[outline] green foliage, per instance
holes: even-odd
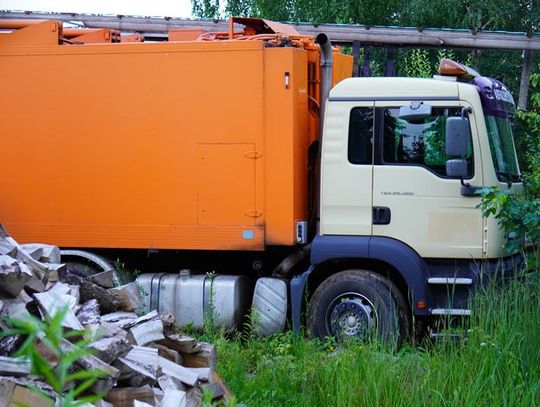
[[[529,172],[533,177],[539,178],[538,171],[539,164],[538,157],[540,154],[540,73],[534,73],[531,77],[531,93],[529,107],[528,111],[519,110],[517,114],[517,128],[516,147],[521,154],[518,156],[521,169],[525,172]]]
[[[413,0],[406,2],[395,0],[374,1],[368,0],[234,0],[220,2],[219,0],[192,0],[192,10],[194,16],[206,18],[218,18],[222,6],[225,16],[246,16],[267,18],[279,21],[290,21],[320,23],[335,23],[377,25],[396,25],[420,27],[433,27],[466,28],[476,31],[491,29],[515,30],[529,32],[537,31],[540,19],[539,3],[535,0],[522,0],[510,2],[503,0],[440,0],[436,2],[429,0]]]
[[[231,0],[233,1],[228,1],[225,7],[225,14],[228,16],[248,17],[252,16],[251,7],[251,0]]]
[[[536,197],[533,192],[528,192],[518,195],[503,191],[496,187],[486,187],[478,192],[483,197],[480,207],[482,209],[484,216],[494,216],[498,221],[506,236],[505,248],[509,254],[519,250],[524,246],[531,246],[536,249],[540,243],[540,198],[536,190]]]
[[[192,0],[192,15],[203,18],[219,18],[220,14],[220,4],[219,0]]]
[[[62,345],[64,339],[73,339],[82,337],[85,332],[75,331],[65,332],[62,323],[67,310],[63,309],[52,316],[46,316],[44,322],[32,315],[24,320],[12,319],[8,321],[11,328],[1,333],[2,336],[17,335],[22,335],[27,338],[19,349],[13,356],[29,360],[31,364],[31,373],[47,382],[58,395],[59,400],[54,407],[74,407],[83,406],[88,403],[93,403],[101,399],[103,395],[85,395],[95,382],[107,373],[99,370],[74,370],[75,363],[81,358],[91,354],[88,347],[89,339],[78,339],[71,350]],[[53,356],[59,362],[55,367],[51,366],[43,354],[44,349]],[[49,397],[35,386],[32,390],[43,397]],[[41,349],[37,344],[41,344]]]
[[[114,279],[114,285],[115,287],[133,282],[143,273],[137,269],[131,269],[127,267],[124,262],[117,258],[114,263],[115,274]]]
[[[445,58],[455,60],[456,58],[455,52],[452,50],[444,49],[440,49],[436,51],[436,60],[439,61]]]
[[[219,316],[216,309],[215,302],[215,292],[213,286],[212,281],[216,276],[216,272],[207,273],[207,277],[210,282],[210,289],[208,295],[208,304],[205,310],[203,320],[203,324],[204,340],[208,342],[213,342],[215,338],[217,338],[224,334],[224,329],[219,326]]]
[[[212,392],[208,387],[204,387],[203,389],[202,396],[202,406],[205,407],[236,407],[238,404],[235,397],[233,396],[229,402],[223,401],[214,402],[212,399],[213,394]]]
[[[472,60],[471,53],[462,51],[457,51],[445,49],[432,50],[424,49],[414,49],[412,50],[402,50],[401,54],[396,59],[396,63],[399,75],[403,76],[412,77],[429,78],[438,73],[439,64],[441,59],[446,58],[460,62],[468,66],[472,66]]]
[[[342,23],[357,23],[373,25],[380,25],[397,24],[401,3],[396,0],[389,0],[382,2],[375,2],[367,0],[332,0],[328,1],[318,0],[311,1],[303,0],[230,0],[224,3],[224,17],[233,16],[245,16],[266,18],[278,21],[289,21],[321,23],[325,22]],[[219,0],[192,0],[192,10],[194,16],[206,18],[215,18],[219,16],[220,5]]]
[[[136,270],[133,271],[128,269],[125,265],[118,257],[114,263],[116,279],[115,277],[114,285],[117,286],[127,284],[134,281],[140,275],[140,271]]]
[[[505,0],[440,0],[436,2],[428,0],[412,0],[404,4],[401,16],[401,24],[419,27],[430,27],[465,28],[477,31],[493,29],[532,32],[538,29],[540,10],[538,2],[533,0],[525,0],[509,2]]]
[[[529,274],[521,281],[513,281],[501,287],[494,285],[480,291],[477,297],[469,328],[458,328],[469,337],[460,343],[450,340],[434,345],[428,344],[421,348],[410,345],[394,353],[376,343],[365,344],[352,341],[337,349],[331,342],[323,343],[317,340],[307,340],[290,332],[265,338],[249,339],[217,339],[216,343],[220,357],[217,368],[239,401],[251,407],[294,406],[496,406],[506,405],[519,406],[538,405],[540,394],[540,351],[537,345],[540,341],[538,322],[540,318],[540,274]]]
[[[431,64],[429,60],[429,54],[427,50],[423,49],[413,49],[405,60],[405,66],[404,71],[406,76],[413,77],[426,78],[432,76],[432,71]]]
[[[247,320],[244,324],[242,334],[244,339],[248,340],[255,339],[259,337],[259,327],[261,316],[259,310],[254,307],[251,307]]]

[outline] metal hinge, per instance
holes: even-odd
[[[257,159],[262,157],[262,153],[255,151],[250,151],[245,154],[245,157],[249,159]]]
[[[260,211],[254,210],[250,210],[245,212],[245,216],[252,217],[252,218],[256,218],[262,216],[262,212]]]

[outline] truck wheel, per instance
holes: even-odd
[[[340,341],[349,338],[366,338],[372,335],[389,344],[399,346],[408,333],[409,325],[406,303],[398,289],[387,279],[370,271],[362,270],[346,270],[333,275],[324,281],[315,291],[310,301],[308,320],[308,328],[313,336],[321,338],[333,337]]]

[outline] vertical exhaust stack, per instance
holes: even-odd
[[[316,43],[320,44],[321,56],[321,73],[320,96],[319,128],[319,138],[321,143],[323,133],[324,119],[326,104],[332,84],[332,47],[329,37],[324,33],[319,33],[316,38]]]
[[[316,186],[315,200],[316,214],[316,233],[319,234],[320,206],[320,195],[321,163],[324,122],[324,118],[326,110],[326,104],[332,84],[332,47],[329,37],[324,33],[319,33],[316,38],[316,43],[319,44],[321,53],[321,62],[320,100],[319,117],[319,135],[318,152],[316,160],[315,186]]]

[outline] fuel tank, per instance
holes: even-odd
[[[154,273],[143,274],[137,278],[137,282],[142,291],[144,312],[148,312],[155,309],[159,312],[169,312],[174,316],[179,327],[190,325],[195,328],[202,328],[205,317],[214,316],[217,325],[226,329],[232,329],[241,327],[243,320],[249,309],[253,292],[253,280],[245,276],[204,274],[198,275],[191,274],[190,270],[183,270],[178,274]]]

